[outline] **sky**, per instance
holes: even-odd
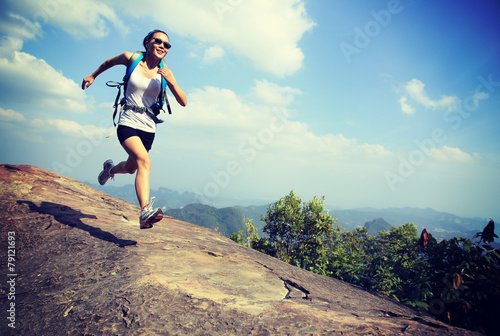
[[[150,155],[152,162],[151,187],[197,193],[204,202],[216,205],[229,198],[235,204],[264,204],[275,201],[293,191],[304,201],[322,197],[331,210],[367,207],[427,207],[465,217],[500,218],[500,42],[500,2],[493,0],[466,1],[462,0],[371,0],[194,0],[188,1],[152,0],[134,1],[2,0],[0,12],[0,163],[35,165],[95,185],[104,160],[111,158],[117,163],[128,158],[117,140],[112,123],[113,103],[117,90],[106,86],[107,81],[121,81],[126,67],[117,66],[100,75],[88,90],[81,90],[82,79],[97,69],[102,62],[125,51],[143,50],[142,40],[153,28],[168,32],[172,46],[165,60],[188,97],[188,106],[180,107],[170,95],[173,115],[163,114]],[[107,183],[118,186],[134,183],[134,176],[120,175]]]

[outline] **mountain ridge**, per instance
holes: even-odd
[[[396,207],[378,208],[368,207],[348,209],[329,209],[333,217],[337,219],[338,224],[345,229],[350,231],[358,227],[363,227],[366,223],[378,218],[382,218],[393,226],[399,226],[408,223],[414,223],[419,231],[425,228],[438,240],[449,239],[459,236],[472,238],[476,232],[481,231],[488,219],[480,218],[461,217],[447,212],[438,211],[429,207],[423,208],[406,206],[408,207]],[[188,192],[181,193],[162,187],[151,191],[151,195],[157,195],[157,205],[162,207],[166,210],[173,209],[181,209],[187,205],[198,203],[204,204],[199,196],[194,193]],[[265,215],[270,203],[263,205],[227,205],[220,207],[210,204],[213,208],[229,208],[233,207],[241,211],[246,218],[252,219],[254,225],[258,231],[259,236],[265,236],[263,230],[264,224],[261,220],[261,215]],[[106,186],[102,187],[86,183],[100,190],[104,190],[117,198],[124,194],[123,190],[127,190],[127,197],[123,198],[133,204],[137,204],[134,186],[128,185],[121,187]],[[193,224],[204,225],[198,222]],[[227,227],[224,223],[221,227]]]
[[[207,205],[199,203],[192,203],[194,204],[189,204],[179,209],[168,209],[164,211],[165,214],[187,222],[209,228],[218,232],[228,237],[233,233],[245,228],[245,219],[243,213],[234,207],[217,208]]]

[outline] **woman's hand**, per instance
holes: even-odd
[[[174,76],[171,70],[166,67],[158,69],[158,73],[162,75],[165,79],[166,80],[171,91],[174,95],[178,103],[182,106],[186,106],[187,104],[187,99],[185,94],[182,89],[178,86]]]
[[[125,52],[107,60],[99,66],[99,68],[90,75],[84,78],[82,84],[82,89],[84,90],[89,87],[100,74],[108,69],[117,65],[127,65],[130,58],[132,56],[132,52]]]
[[[171,70],[166,67],[162,68],[159,68],[157,72],[163,76],[167,82],[168,83],[172,85],[176,85],[176,81],[174,76]]]
[[[95,78],[91,75],[84,78],[82,84],[82,89],[85,90],[87,88],[94,82]]]

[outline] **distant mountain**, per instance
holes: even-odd
[[[234,206],[242,212],[245,218],[252,219],[252,223],[257,230],[259,237],[266,237],[267,235],[263,233],[263,228],[266,222],[261,221],[261,216],[266,215],[267,211],[269,205],[265,205],[257,206],[254,205],[250,206]]]
[[[376,236],[378,235],[380,231],[384,231],[389,232],[392,226],[391,224],[390,224],[382,218],[378,218],[371,221],[367,222],[363,225],[367,228],[368,234],[372,236]]]
[[[187,192],[181,193],[161,186],[158,190],[151,189],[150,195],[156,197],[155,206],[162,207],[164,210],[169,209],[173,209],[182,207],[188,204],[196,203],[200,203],[200,197],[196,194],[192,192]],[[110,185],[103,186],[92,184],[87,182],[86,184],[96,189],[111,195],[122,199],[133,204],[138,205],[138,202],[134,185],[130,184],[118,187]]]
[[[345,230],[351,231],[357,227],[362,227],[367,223],[380,218],[384,220],[388,225],[397,227],[407,223],[413,223],[417,228],[419,232],[425,227],[438,241],[455,237],[472,238],[477,232],[482,231],[488,222],[487,218],[466,218],[443,212],[439,212],[430,208],[415,208],[411,207],[378,209],[372,208],[364,208],[341,210],[333,210],[330,206],[330,213]],[[195,223],[193,218],[192,223],[208,227],[216,227],[228,235],[241,229],[244,225],[244,218],[252,219],[260,237],[266,237],[262,230],[265,224],[260,220],[261,216],[266,214],[269,204],[264,205],[232,206],[242,214],[241,226],[230,223],[219,223],[215,225],[215,220],[211,217],[217,208],[213,207],[209,210],[203,207],[187,207],[192,210],[191,217],[195,218],[194,212],[199,211],[203,212],[198,216],[206,218]],[[151,195],[156,197],[156,205],[166,210],[173,209],[180,209],[190,204],[202,203],[199,195],[192,192],[181,193],[167,188],[151,189]],[[110,186],[103,186],[86,183],[89,185],[110,195],[120,198],[133,204],[138,204],[134,185],[128,185],[120,187]],[[235,231],[229,232],[234,227]],[[228,200],[225,204],[231,204]],[[210,223],[204,225],[198,223]]]
[[[198,203],[187,205],[179,209],[170,209],[163,211],[166,215],[174,217],[180,220],[208,228],[212,229],[228,237],[233,233],[246,228],[245,225],[245,218],[242,212],[234,207],[230,207],[218,209],[211,206]]]
[[[343,210],[329,210],[333,218],[337,219],[337,223],[347,231],[351,231],[356,228],[365,226],[366,223],[372,223],[367,226],[371,235],[377,235],[380,230],[389,231],[392,226],[396,227],[408,223],[412,223],[416,226],[419,233],[425,228],[439,241],[445,239],[456,237],[472,238],[477,232],[482,231],[488,220],[484,218],[466,218],[457,216],[449,213],[436,211],[430,208],[418,208],[406,207],[404,208],[390,208],[382,209],[366,208]],[[265,224],[260,219],[261,215],[265,215],[269,205],[237,207],[247,218],[251,218],[261,237],[266,237],[262,230]]]
[[[455,237],[473,238],[474,234],[482,230],[489,220],[482,218],[464,218],[449,213],[436,211],[430,208],[418,208],[406,207],[404,208],[393,208],[379,209],[367,208],[344,210],[335,210],[331,212],[333,216],[338,219],[338,224],[350,231],[355,228],[364,226],[364,223],[369,222],[377,218],[382,218],[389,224],[396,227],[408,223],[413,223],[417,228],[419,232],[425,228],[439,241],[443,239],[449,239]]]

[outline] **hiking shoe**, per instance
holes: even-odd
[[[103,169],[100,173],[98,177],[98,181],[100,185],[104,185],[107,181],[110,178],[114,179],[114,174],[109,173],[114,166],[114,165],[112,160],[106,160],[103,165]]]
[[[145,229],[152,228],[154,223],[159,222],[163,217],[163,212],[161,208],[157,208],[155,209],[153,208],[153,204],[155,200],[155,197],[153,197],[148,205],[148,206],[141,211],[140,218],[140,229]]]

